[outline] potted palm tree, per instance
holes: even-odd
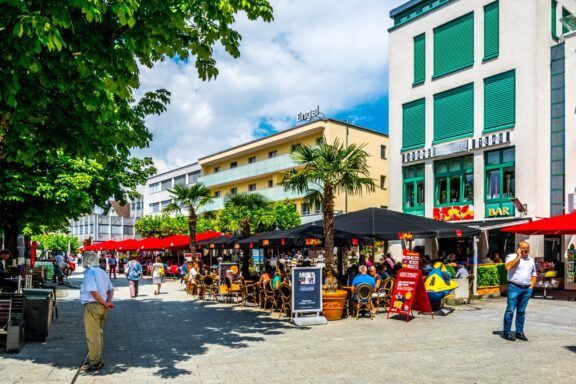
[[[365,144],[360,145],[352,144],[346,146],[337,139],[329,145],[324,138],[318,145],[306,145],[296,146],[290,156],[300,169],[294,169],[284,174],[283,183],[285,189],[306,194],[305,201],[311,204],[321,203],[324,222],[324,235],[325,263],[327,269],[334,269],[334,201],[337,195],[343,193],[350,195],[361,194],[365,190],[369,193],[375,190],[377,183],[370,177],[367,162],[369,154],[364,150]],[[346,297],[346,291],[342,291],[337,295],[340,302],[339,307],[343,308]],[[335,293],[330,293],[332,300]]]
[[[202,183],[197,183],[189,186],[177,185],[173,188],[168,190],[172,198],[172,202],[163,209],[168,212],[182,212],[182,210],[187,210],[188,216],[189,238],[190,243],[189,246],[190,251],[195,255],[196,251],[196,242],[195,238],[196,234],[196,224],[198,216],[197,211],[202,207],[213,201],[213,196],[209,189]]]

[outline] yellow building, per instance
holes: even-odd
[[[202,175],[198,181],[203,183],[215,194],[214,202],[203,209],[208,211],[222,209],[224,197],[227,193],[258,192],[274,202],[288,198],[294,199],[303,222],[307,222],[317,219],[321,214],[321,207],[309,207],[303,200],[304,194],[284,190],[281,181],[285,172],[298,166],[290,158],[290,151],[297,145],[313,145],[325,136],[328,143],[332,143],[337,137],[342,144],[366,144],[365,149],[370,155],[368,162],[371,176],[380,188],[369,194],[345,196],[343,193],[335,198],[335,212],[348,212],[370,207],[388,207],[387,177],[388,171],[388,136],[378,132],[330,119],[317,120],[199,159]]]

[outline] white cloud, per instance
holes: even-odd
[[[243,37],[240,49],[241,58],[234,60],[219,48],[216,52],[220,74],[215,81],[203,82],[199,80],[193,63],[185,64],[166,61],[158,64],[153,69],[141,68],[141,91],[164,88],[172,92],[172,101],[165,114],[148,118],[147,124],[155,137],[149,149],[136,152],[138,156],[152,156],[160,171],[191,163],[204,156],[253,139],[257,136],[260,122],[264,122],[278,130],[294,127],[296,114],[318,105],[327,117],[383,97],[387,91],[386,76],[388,28],[391,24],[388,14],[390,10],[406,0],[313,0],[272,0],[275,20],[271,23],[251,22],[244,17],[238,17],[236,28]]]

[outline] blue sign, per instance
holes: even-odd
[[[292,310],[294,313],[305,312],[318,312],[322,311],[322,268],[302,267],[296,267],[292,269]]]

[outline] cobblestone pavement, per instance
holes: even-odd
[[[233,304],[219,304],[199,301],[188,297],[177,281],[169,281],[162,286],[164,293],[154,297],[150,277],[143,281],[138,299],[130,299],[126,282],[122,275],[116,281],[115,309],[111,311],[105,329],[105,368],[97,374],[76,373],[87,352],[83,331],[82,308],[78,300],[78,290],[63,290],[59,303],[59,319],[53,323],[46,343],[27,343],[20,354],[0,353],[0,383],[131,383],[310,383],[567,383],[573,381],[572,367],[576,358],[576,306],[573,302],[532,299],[528,308],[526,332],[530,342],[509,342],[499,338],[505,302],[502,298],[477,301],[469,305],[460,306],[449,316],[432,318],[418,314],[410,323],[380,315],[371,321],[367,318],[342,320],[323,326],[298,328],[274,314]],[[79,282],[82,276],[78,272],[72,279]]]

